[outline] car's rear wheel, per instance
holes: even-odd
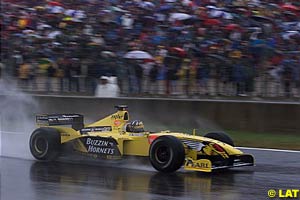
[[[37,128],[32,134],[30,138],[30,150],[32,154],[36,159],[46,161],[52,161],[56,159],[59,156],[61,145],[60,133],[56,130],[52,128]]]
[[[150,147],[149,158],[150,156],[150,161],[153,167],[157,170],[163,172],[173,172],[179,169],[183,164],[185,157],[185,153],[183,145],[180,140],[173,136],[161,136],[154,140]]]
[[[211,133],[207,133],[207,134],[203,136],[205,137],[217,140],[223,142],[232,146],[234,146],[234,143],[231,137],[227,134],[223,132],[209,132]]]

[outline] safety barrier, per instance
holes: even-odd
[[[37,95],[32,98],[34,105],[38,105],[36,109],[27,114],[34,122],[34,115],[44,113],[50,114],[59,113],[77,113],[85,115],[85,122],[88,123],[101,118],[115,111],[114,105],[124,104],[129,105],[130,119],[140,119],[144,121],[146,129],[156,130],[161,129],[175,129],[185,130],[190,132],[194,128],[201,130],[220,130],[224,129],[250,131],[282,133],[298,133],[300,129],[300,103],[270,102],[222,100],[186,100],[170,99],[132,98],[105,98],[83,97],[49,96]],[[0,96],[0,102],[8,98],[13,98],[15,97]],[[23,106],[28,106],[28,102]]]

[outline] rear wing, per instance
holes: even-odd
[[[48,126],[67,125],[72,125],[72,128],[76,130],[78,130],[84,127],[83,115],[77,114],[53,114],[49,115],[37,115],[36,118],[36,124],[39,126]]]

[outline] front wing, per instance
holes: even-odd
[[[184,169],[187,170],[197,171],[206,172],[211,172],[216,170],[232,168],[237,167],[249,166],[253,166],[254,164],[254,159],[252,155],[244,154],[240,155],[235,155],[231,156],[227,159],[222,162],[213,160],[208,158],[202,159],[194,160],[191,158],[186,158],[184,165]]]

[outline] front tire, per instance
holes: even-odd
[[[56,130],[52,128],[37,128],[32,134],[30,138],[30,149],[31,153],[37,160],[48,161],[52,161],[56,159],[59,156],[61,145],[60,133]]]
[[[223,132],[210,132],[212,133],[208,133],[205,135],[203,136],[205,137],[217,140],[223,142],[232,146],[234,146],[234,143],[230,136]]]
[[[173,172],[179,169],[183,164],[185,157],[185,152],[184,147],[180,140],[173,136],[161,136],[154,140],[150,147],[149,155],[152,166],[157,170],[161,172],[166,172],[168,173]]]

